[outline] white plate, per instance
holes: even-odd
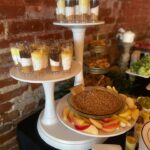
[[[127,74],[140,77],[145,78],[149,78],[150,76],[148,76],[140,75],[130,71],[130,70],[129,68],[126,72]]]
[[[64,113],[62,113],[65,107],[68,106],[67,99],[69,95],[69,94],[65,96],[61,99],[60,99],[56,108],[56,110],[57,116],[61,123],[69,129],[75,132],[86,136],[97,137],[111,137],[120,135],[126,132],[132,128],[135,124],[135,122],[130,126],[132,127],[120,128],[114,132],[112,133],[103,133],[96,135],[91,134],[80,131],[75,129],[73,125],[70,123],[63,120],[63,116],[61,115]]]
[[[143,127],[141,132],[142,138],[144,142],[148,149],[150,149],[150,122],[147,122]],[[144,150],[144,149],[143,148],[143,150]]]

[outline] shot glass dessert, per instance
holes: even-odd
[[[79,4],[80,14],[80,21],[83,22],[88,22],[89,18],[90,6],[90,0],[79,0]]]
[[[37,50],[31,53],[32,60],[33,68],[34,71],[39,71],[48,67],[48,55],[42,51],[38,50]]]
[[[57,5],[56,12],[57,20],[61,22],[64,22],[65,20],[65,0],[56,0]]]
[[[72,61],[73,51],[73,45],[71,43],[67,43],[67,44],[62,46],[61,53],[61,59],[62,67],[64,71],[69,71],[71,68]]]
[[[99,1],[97,0],[90,0],[90,19],[93,23],[94,22],[98,21],[99,11]]]
[[[74,22],[75,16],[75,1],[73,0],[68,0],[64,1],[66,2],[66,7],[65,11],[66,21],[69,22]]]
[[[60,60],[60,51],[58,46],[52,46],[50,50],[50,56],[49,60],[50,60],[51,71],[54,72],[60,71],[61,67],[60,69],[60,63],[61,65]]]
[[[75,0],[75,22],[80,22],[80,11],[79,4],[79,0]]]
[[[20,55],[20,63],[22,72],[27,73],[31,72],[32,70],[32,64],[31,55],[31,51],[29,47],[29,43],[25,42],[24,43],[20,43],[18,47],[19,47]]]
[[[20,54],[19,49],[17,44],[10,44],[10,47],[11,55],[15,65],[19,65],[20,61]]]

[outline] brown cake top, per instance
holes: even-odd
[[[91,115],[107,115],[112,114],[118,111],[122,108],[123,102],[119,95],[113,93],[109,91],[105,88],[93,88],[95,89],[86,90],[76,95],[71,97],[71,103],[74,108],[79,111],[83,113],[85,113]]]

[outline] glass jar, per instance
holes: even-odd
[[[56,11],[57,21],[64,22],[65,20],[65,0],[56,0],[57,6]]]
[[[98,21],[99,11],[99,1],[97,0],[90,0],[90,19],[93,23],[94,22]]]
[[[68,22],[74,22],[75,14],[75,1],[73,0],[66,0],[66,4],[65,2],[66,6],[65,13],[67,23]]]
[[[79,0],[79,4],[80,16],[80,21],[83,22],[88,22],[90,13],[90,0]]]

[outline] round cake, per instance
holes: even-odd
[[[71,96],[69,101],[70,101],[71,106],[76,110],[83,113],[90,115],[95,115],[102,116],[112,114],[118,112],[123,106],[123,101],[119,95],[112,92],[111,92],[105,88],[92,88],[90,89],[86,89],[80,93],[74,96]]]

